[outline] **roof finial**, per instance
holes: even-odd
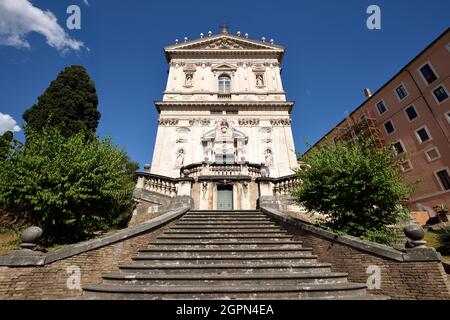
[[[221,29],[221,33],[228,34],[228,24],[225,22],[223,22],[220,27]]]

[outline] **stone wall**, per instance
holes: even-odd
[[[102,239],[96,239],[61,249],[43,256],[39,259],[15,256],[0,257],[0,300],[11,299],[54,299],[75,298],[82,295],[82,290],[69,289],[68,283],[74,274],[69,271],[71,266],[79,267],[81,279],[81,286],[88,284],[98,284],[102,282],[101,275],[107,273],[118,272],[118,266],[131,261],[131,257],[137,254],[138,249],[142,248],[154,241],[174,223],[174,219],[186,212],[189,208],[184,208],[167,213],[152,220],[120,231],[113,235],[106,236]]]
[[[381,281],[379,289],[369,289],[368,292],[374,294],[381,294],[389,296],[393,299],[450,299],[450,287],[447,281],[447,277],[440,259],[440,255],[433,248],[415,249],[400,251],[387,246],[377,244],[347,236],[340,236],[311,225],[306,222],[290,217],[276,210],[269,208],[263,208],[263,211],[294,236],[295,241],[303,241],[303,246],[312,248],[314,253],[319,256],[319,262],[332,263],[332,272],[347,272],[349,281],[363,283],[367,283],[369,276],[374,272],[367,269],[371,266],[379,267],[381,271]]]

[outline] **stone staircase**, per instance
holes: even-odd
[[[103,284],[95,285],[87,285],[83,287],[85,298],[91,299],[362,299],[379,298],[366,294],[366,285],[347,282],[347,273],[331,272],[331,264],[319,262],[317,256],[312,253],[312,249],[303,247],[301,241],[293,241],[291,236],[259,211],[189,211],[168,231],[155,242],[140,250],[131,263],[119,266],[120,273],[103,275]]]

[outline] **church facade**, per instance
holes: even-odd
[[[193,197],[195,209],[224,210],[254,209],[260,196],[264,195],[271,196],[282,190],[292,186],[294,170],[298,167],[291,127],[290,114],[294,103],[286,100],[281,77],[281,64],[286,49],[270,41],[249,39],[248,35],[231,35],[225,26],[218,35],[214,35],[210,32],[206,35],[201,34],[199,39],[179,43],[163,48],[170,68],[162,101],[155,102],[159,114],[158,127],[152,162],[146,179],[142,178],[139,187],[149,190],[155,189],[165,181],[169,195],[188,195]]]

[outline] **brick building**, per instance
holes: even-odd
[[[370,90],[365,90],[367,99],[348,116],[316,143],[310,150],[324,142],[326,138],[336,141],[352,139],[358,132],[365,131],[376,137],[378,144],[392,144],[395,154],[405,160],[401,165],[405,181],[415,186],[409,200],[410,209],[423,208],[422,205],[432,208],[438,205],[445,204],[450,208],[450,101],[449,97],[450,81],[450,29],[447,30],[422,51],[377,91],[371,95]]]

